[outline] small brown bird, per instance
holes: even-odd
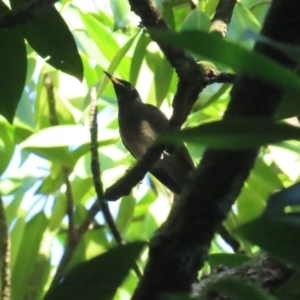
[[[121,138],[124,145],[137,160],[141,159],[148,149],[156,139],[158,135],[168,128],[169,121],[165,115],[156,107],[152,105],[143,103],[137,90],[128,82],[114,77],[108,73],[104,72],[110,79],[113,84],[115,92],[117,97],[119,109],[118,114],[119,129]],[[154,176],[174,193],[179,195],[187,178],[189,173],[195,168],[192,160],[185,146],[181,144],[172,153],[164,152],[162,157],[153,167],[150,172]]]

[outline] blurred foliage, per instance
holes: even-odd
[[[89,111],[90,91],[94,86],[97,90],[99,134],[98,133],[100,163],[104,188],[108,187],[124,174],[135,162],[119,140],[116,98],[112,86],[103,75],[103,70],[113,73],[116,77],[131,81],[135,85],[144,101],[158,106],[168,117],[171,113],[171,104],[177,88],[177,76],[147,32],[139,28],[139,17],[133,15],[126,0],[64,0],[23,25],[7,30],[0,29],[0,153],[0,187],[4,202],[10,238],[10,260],[12,299],[42,299],[49,287],[66,246],[68,222],[66,215],[66,185],[61,171],[62,166],[68,167],[74,202],[74,225],[79,227],[96,197],[90,167],[89,140]],[[274,191],[289,187],[298,180],[300,173],[300,142],[290,139],[299,139],[298,129],[257,120],[253,123],[220,124],[211,122],[220,120],[229,101],[231,86],[227,84],[212,84],[203,91],[184,127],[195,127],[205,123],[187,137],[183,132],[174,139],[184,139],[196,164],[200,161],[205,145],[220,147],[235,147],[245,143],[263,145],[254,167],[225,224],[226,228],[240,243],[244,255],[236,254],[217,234],[212,244],[208,263],[212,266],[219,264],[231,267],[239,266],[257,252],[259,246],[285,262],[299,267],[299,250],[300,217],[295,207],[300,201],[289,202],[287,194],[281,194],[276,204],[282,210],[266,209],[268,198]],[[212,38],[207,34],[218,0],[199,1],[198,7],[192,10],[188,0],[155,0],[169,26],[176,30],[191,55],[197,60],[205,59],[213,62],[221,72],[235,70],[261,77],[271,83],[280,84],[286,91],[285,101],[278,111],[278,118],[293,117],[300,115],[299,78],[286,70],[287,77],[278,77],[278,65],[253,55],[251,50],[260,30],[271,1],[243,0],[237,2],[225,42]],[[111,284],[106,299],[125,300],[130,298],[138,281],[137,276],[129,269],[139,254],[142,244],[133,243],[131,248],[107,250],[117,245],[103,220],[102,214],[98,213],[77,248],[69,266],[70,272],[64,285],[52,293],[56,296],[67,292],[76,274],[82,274],[83,281],[94,276],[105,279],[107,269],[96,268],[95,274],[84,275],[94,261],[99,267],[108,256],[111,262],[117,257],[118,267],[110,268]],[[143,182],[133,189],[132,194],[109,206],[125,242],[147,241],[168,215],[172,201],[171,193],[155,179],[147,175]],[[219,287],[223,291],[239,286],[233,299],[245,299],[246,294],[268,299],[260,290],[234,282],[220,282]],[[59,125],[50,127],[45,75],[50,76],[53,86]],[[292,56],[297,52],[286,45],[274,45]],[[17,8],[28,2],[23,0],[11,0],[10,7]],[[147,255],[146,251],[138,259],[138,265],[144,266]],[[89,293],[90,286],[82,284],[80,288],[82,295]],[[297,289],[298,281],[287,282],[289,290]],[[8,6],[0,2],[0,13],[8,12]],[[198,44],[194,39],[197,34],[188,30],[200,30]],[[297,200],[300,193],[296,187],[292,192]],[[252,30],[253,34],[244,35],[245,30]],[[259,63],[266,63],[267,67],[261,69]],[[121,268],[123,273],[115,277]]]

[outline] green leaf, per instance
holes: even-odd
[[[214,254],[210,254],[208,257],[208,262],[212,268],[213,267],[220,265],[223,265],[231,268],[235,268],[249,261],[250,258],[248,256],[240,254],[230,253],[218,253]]]
[[[22,94],[26,79],[27,65],[27,57],[24,38],[19,28],[7,28],[3,29],[0,29],[0,82],[1,86],[0,93],[0,114],[6,118],[12,124],[16,110]],[[0,13],[7,13],[8,9],[1,0],[0,5]]]
[[[183,24],[182,25],[181,31],[198,30],[202,30],[207,32],[209,30],[211,23],[211,22],[207,14],[198,9],[195,9],[191,11],[191,12],[185,20]]]
[[[23,237],[24,229],[26,224],[24,218],[17,218],[16,216],[15,222],[11,231],[10,232],[11,249],[10,264],[10,268],[11,272],[13,272],[15,264],[17,260],[19,253],[21,242]]]
[[[130,11],[130,6],[128,2],[127,1],[119,0],[111,0],[110,3],[111,8],[113,13],[114,19],[114,31],[120,29],[120,28],[124,28],[127,24],[129,20],[128,15]]]
[[[108,71],[109,73],[113,73],[116,69],[132,45],[134,41],[137,36],[137,34],[136,34],[124,44],[124,45],[116,54],[112,60],[109,66]],[[110,81],[108,77],[106,76],[104,76],[101,81],[97,93],[98,96],[100,96]]]
[[[276,299],[261,288],[254,285],[246,282],[239,279],[235,279],[225,278],[227,279],[222,279],[210,285],[209,285],[208,289],[212,291],[218,291],[227,295],[230,300],[274,300]]]
[[[39,252],[36,257],[34,262],[33,269],[28,278],[25,290],[23,296],[22,294],[22,299],[41,299],[44,292],[44,287],[50,274],[51,268],[50,259],[53,237],[49,232],[45,232],[42,239],[40,247]]]
[[[185,141],[205,145],[212,148],[229,149],[242,149],[260,146],[266,144],[277,143],[284,140],[296,139],[300,139],[300,129],[296,127],[283,123],[276,123],[272,120],[259,118],[255,119],[236,119],[226,119],[219,121],[207,123],[191,129],[187,129],[180,131],[176,131],[161,135],[158,139],[158,141],[165,142],[178,142]]]
[[[161,58],[156,60],[156,65],[154,77],[156,101],[156,105],[159,107],[162,103],[163,101],[166,97],[169,91],[173,73],[173,69],[170,64],[166,59],[159,57]]]
[[[236,230],[237,235],[238,234],[252,243],[257,245],[270,254],[284,262],[291,264],[298,267],[300,266],[300,259],[299,255],[300,249],[300,243],[299,239],[300,229],[300,215],[295,213],[291,214],[273,216],[269,214],[265,214],[253,221],[243,225]]]
[[[30,148],[34,147],[38,148],[61,147],[66,147],[70,146],[77,147],[80,145],[86,144],[90,142],[90,133],[89,128],[81,125],[60,125],[43,129],[36,133],[32,135],[27,139],[21,143],[21,148]],[[102,142],[105,146],[109,140],[111,141],[114,137],[118,137],[116,131],[109,130],[105,130],[100,133],[101,135],[100,146]]]
[[[249,51],[236,44],[225,41],[218,36],[199,31],[187,31],[179,33],[175,33],[162,31],[157,31],[151,30],[152,34],[154,38],[162,42],[166,43],[192,51],[197,54],[202,55],[211,60],[222,63],[231,67],[241,74],[246,74],[250,76],[254,76],[267,83],[272,84],[276,87],[290,91],[300,95],[300,80],[293,72],[270,59],[256,52]],[[281,77],[277,75],[281,73]]]
[[[55,68],[60,70],[75,77],[82,82],[83,78],[83,65],[77,49],[77,47],[73,36],[64,20],[54,7],[48,7],[39,14],[36,17],[22,25],[22,29],[25,37],[31,46],[41,57],[46,58],[46,61]],[[29,0],[10,0],[13,9],[16,9],[29,2]]]
[[[44,233],[48,224],[48,220],[43,212],[41,212],[36,215],[26,224],[18,254],[16,261],[15,266],[12,272],[12,298],[16,300],[23,299],[24,294],[23,294],[26,288],[31,274],[34,269],[35,263],[37,258]]]
[[[103,254],[79,265],[70,271],[59,285],[54,288],[46,295],[45,300],[63,300],[68,299],[95,300],[93,299],[104,300],[111,299],[120,285],[123,281],[130,270],[146,244],[145,242],[136,242],[111,249]]]
[[[241,22],[243,30],[244,29],[250,29],[257,32],[260,31],[261,27],[260,23],[258,21],[251,11],[249,10],[240,3],[236,3],[235,10],[234,9],[235,14],[240,22]]]
[[[135,48],[134,51],[130,68],[130,73],[129,80],[133,86],[135,86],[137,82],[139,72],[141,68],[143,60],[144,60],[146,53],[147,46],[148,46],[151,41],[149,35],[144,32],[143,31],[140,35]]]
[[[122,198],[119,208],[118,214],[116,220],[116,225],[118,229],[121,233],[125,232],[133,216],[136,203],[136,202],[135,198],[130,195],[128,196],[126,196],[122,197]]]
[[[49,223],[49,230],[52,231],[58,228],[61,226],[63,219],[66,213],[66,198],[65,194],[61,194],[61,192],[56,198],[53,206],[51,215]]]
[[[241,224],[247,222],[256,218],[262,213],[265,207],[265,198],[261,197],[261,196],[253,187],[253,186],[248,187],[248,185],[244,186],[241,193],[238,198],[237,203],[237,211],[238,209],[237,221]]]
[[[39,178],[37,178],[33,176],[22,176],[18,177],[11,177],[0,181],[1,183],[1,191],[2,195],[5,195],[22,194],[22,195],[35,184],[38,179]]]
[[[42,148],[36,147],[26,147],[26,150],[30,152],[38,155],[55,163],[56,163],[72,168],[76,162],[70,153],[69,149],[66,147],[54,147],[48,148],[40,147]]]
[[[13,155],[15,149],[15,145],[13,135],[13,127],[5,120],[0,120],[0,157],[1,155],[0,164],[0,176],[5,171],[10,162]],[[0,90],[0,99],[1,97],[1,88]],[[1,66],[1,61],[0,64]],[[0,71],[1,73],[1,68]]]
[[[258,157],[256,160],[255,165],[252,171],[252,172],[258,179],[265,187],[268,191],[268,195],[269,194],[276,189],[278,190],[283,188],[283,184],[279,178],[277,172],[275,172],[273,168],[269,168],[271,167],[265,163],[262,158]]]
[[[271,2],[265,2],[263,1],[259,3],[256,3],[250,8],[249,9],[260,23],[262,24],[263,23],[271,5]]]
[[[18,214],[17,213],[20,205],[23,199],[23,194],[16,194],[12,202],[7,206],[5,210],[6,216],[6,221],[8,226],[8,228],[16,217],[17,219]]]
[[[92,177],[84,178],[79,177],[72,180],[72,187],[74,202],[75,204],[82,203],[86,203],[84,202],[94,196],[94,185]],[[101,166],[101,170],[103,167],[102,165],[100,161]]]
[[[118,52],[120,48],[118,44],[115,40],[111,33],[107,31],[105,27],[93,16],[90,14],[85,14],[80,11],[79,12],[80,16],[88,32],[88,33],[92,39],[96,44],[100,50],[107,59],[108,61],[112,61],[114,57],[116,52]]]

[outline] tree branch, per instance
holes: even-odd
[[[216,32],[220,34],[221,34],[221,36],[225,37],[227,33],[228,23],[229,25],[232,16],[234,7],[236,3],[236,0],[219,0],[219,2],[210,28],[210,32]]]
[[[225,219],[241,189],[254,163],[258,149],[252,149],[241,151],[230,151],[207,149],[198,168],[189,179],[182,194],[181,198],[173,207],[167,220],[157,232],[150,244],[149,260],[146,267],[144,275],[132,299],[137,300],[154,300],[161,294],[171,292],[189,292],[191,284],[196,280],[198,271],[204,264],[213,236],[221,222]],[[237,79],[231,94],[231,101],[225,114],[225,118],[238,117],[273,117],[282,97],[283,92],[277,88],[247,76],[242,76]],[[298,0],[287,1],[283,0],[274,0],[272,4],[263,28],[262,34],[273,39],[290,43],[299,46],[300,12]],[[297,64],[277,51],[268,46],[257,43],[254,50],[259,52],[292,69]]]

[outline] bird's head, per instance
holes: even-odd
[[[118,104],[120,105],[125,104],[127,105],[136,102],[141,102],[141,100],[140,96],[138,92],[132,84],[124,80],[118,79],[114,77],[110,74],[109,73],[104,71],[104,72],[109,78],[113,84],[116,95],[118,100]]]

